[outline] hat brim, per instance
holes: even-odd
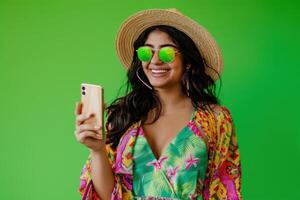
[[[147,10],[141,11],[127,18],[120,28],[116,38],[116,48],[117,54],[122,64],[128,69],[130,66],[133,58],[134,48],[134,42],[144,30],[152,26],[159,25],[168,25],[173,27],[183,32],[187,35],[193,40],[201,54],[207,65],[205,71],[215,82],[218,78],[218,74],[222,74],[223,68],[223,61],[221,51],[219,47],[214,39],[208,31],[201,25],[190,18],[181,14],[181,13],[175,11],[162,9],[151,9]],[[210,67],[214,69],[210,69]]]

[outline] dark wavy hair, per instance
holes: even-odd
[[[140,121],[142,124],[146,121],[149,111],[155,108],[157,110],[155,118],[152,123],[158,119],[160,115],[162,106],[155,90],[151,90],[144,85],[137,77],[136,72],[142,65],[141,61],[137,58],[136,50],[134,53],[131,65],[127,73],[127,81],[125,95],[114,100],[107,109],[108,116],[106,125],[107,131],[107,144],[112,144],[112,147],[116,148],[120,139],[127,129],[133,124]],[[173,27],[164,25],[159,25],[148,28],[142,32],[138,38],[134,43],[134,50],[145,44],[148,36],[152,31],[157,30],[167,33],[183,55],[183,62],[184,66],[190,65],[189,71],[186,69],[182,78],[182,88],[184,93],[190,97],[194,107],[198,109],[211,109],[210,104],[219,104],[219,99],[215,96],[216,85],[213,79],[205,73],[205,67],[208,67],[215,71],[219,78],[221,78],[217,71],[208,66],[191,38],[181,31]],[[151,85],[143,71],[144,70],[139,70],[140,77],[149,85]],[[187,84],[189,84],[189,96],[187,90]]]

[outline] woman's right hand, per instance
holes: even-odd
[[[87,116],[83,114],[82,113],[82,103],[80,102],[76,102],[75,113],[76,118],[75,127],[76,127],[75,134],[77,141],[89,148],[92,152],[98,152],[105,151],[105,143],[102,139],[102,127],[96,126],[90,123],[85,123],[86,121],[87,120],[93,117],[93,115]]]

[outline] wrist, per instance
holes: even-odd
[[[105,146],[105,145],[99,149],[95,150],[91,149],[90,152],[92,156],[102,155],[105,154],[106,156],[107,152]]]

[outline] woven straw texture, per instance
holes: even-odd
[[[201,25],[195,21],[188,17],[182,14],[175,9],[152,9],[148,10],[141,11],[127,18],[121,26],[117,35],[116,40],[116,48],[117,54],[120,59],[121,63],[128,69],[130,66],[133,56],[134,49],[133,46],[134,42],[143,31],[148,28],[152,26],[159,25],[168,25],[174,27],[188,35],[195,43],[197,47],[205,61],[206,65],[207,65],[215,70],[213,70],[207,67],[205,70],[207,74],[211,76],[214,81],[218,80],[218,75],[213,71],[216,70],[220,75],[223,70],[223,61],[220,49],[216,42],[210,33]]]

